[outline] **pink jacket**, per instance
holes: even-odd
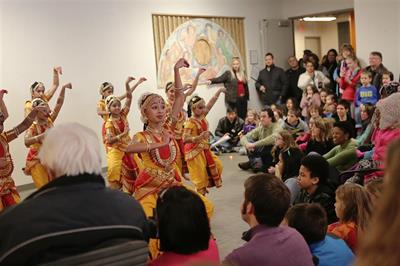
[[[309,117],[308,110],[309,107],[313,106],[320,107],[321,105],[321,99],[319,93],[314,93],[311,99],[307,99],[307,98],[303,93],[303,96],[300,103],[300,107],[302,110],[302,116],[306,118]]]
[[[385,162],[385,157],[387,148],[390,143],[395,140],[400,138],[400,128],[394,128],[396,129],[391,128],[385,129],[384,130],[377,128],[374,132],[372,136],[372,142],[375,144],[373,156],[372,157],[374,161]]]

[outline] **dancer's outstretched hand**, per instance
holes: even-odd
[[[5,89],[0,89],[0,99],[2,99],[4,95],[5,94],[6,94],[9,92]]]
[[[66,83],[68,84],[64,84],[63,87],[64,88],[72,89],[72,84],[70,83]]]
[[[181,58],[176,62],[175,67],[175,69],[179,69],[183,67],[187,67],[186,68],[190,66],[189,63],[185,60],[187,59]]]
[[[135,78],[130,76],[129,76],[126,81],[126,84],[128,84],[134,80],[135,80]]]
[[[62,67],[60,66],[56,66],[58,67],[54,67],[53,70],[53,71],[59,73],[57,74],[62,75]]]

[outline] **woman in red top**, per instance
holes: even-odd
[[[224,83],[224,85],[227,90],[225,98],[225,102],[227,109],[236,110],[239,117],[245,120],[247,112],[247,103],[249,99],[249,93],[246,75],[241,67],[240,57],[232,57],[232,66],[231,70],[226,71],[220,76],[209,80],[210,84]]]

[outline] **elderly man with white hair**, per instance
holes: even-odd
[[[101,175],[101,161],[99,140],[93,131],[77,123],[68,123],[54,127],[48,131],[39,154],[40,159],[55,179],[31,195],[20,204],[6,210],[0,214],[0,265],[30,265],[53,261],[74,255],[96,250],[123,240],[148,240],[148,234],[147,223],[143,209],[135,199],[127,194],[106,188],[104,179]]]

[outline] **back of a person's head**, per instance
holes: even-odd
[[[363,241],[360,242],[360,246],[358,252],[357,266],[373,266],[377,265],[384,266],[398,265],[400,260],[400,254],[397,249],[400,245],[400,195],[400,180],[399,176],[400,170],[400,140],[396,140],[389,146],[386,157],[386,165],[382,196],[376,205],[379,207],[374,210],[373,218],[371,223],[368,228],[368,233],[363,237]]]
[[[301,164],[302,159],[304,156],[303,152],[297,147],[292,147],[282,152],[281,153],[284,165],[284,171],[283,176],[284,178],[297,177],[299,173],[299,171]]]
[[[250,177],[244,182],[245,192],[245,202],[253,204],[254,210],[254,214],[258,223],[270,226],[279,226],[285,215],[285,214],[289,207],[290,203],[290,192],[283,182],[278,178],[270,174],[258,174]]]
[[[302,159],[301,164],[303,166],[310,172],[311,177],[318,177],[319,179],[319,184],[326,184],[329,178],[329,164],[326,159],[322,156],[317,154],[309,154]]]
[[[289,226],[297,230],[304,238],[309,245],[315,243],[322,241],[325,237],[327,229],[328,224],[326,211],[324,209],[321,205],[314,203],[312,204],[306,203],[302,204],[298,204],[290,208],[285,217],[288,225]]]
[[[101,162],[100,147],[98,137],[94,131],[78,123],[64,123],[56,126],[47,131],[46,135],[39,153],[39,158],[42,164],[48,168],[55,177],[58,177],[63,175],[72,176],[86,173],[89,174],[101,174]]]
[[[366,229],[371,217],[372,213],[372,207],[370,197],[368,193],[364,187],[360,185],[351,183],[346,183],[346,184],[339,186],[336,192],[336,197],[341,203],[341,209],[338,214],[340,221],[345,222],[353,222],[357,225],[359,230],[363,231]]]
[[[210,227],[204,203],[198,195],[182,186],[176,186],[168,189],[161,194],[157,201],[157,208],[158,230],[160,241],[160,250],[166,252],[174,252],[180,254],[193,254],[203,250],[207,250],[210,238]]]

